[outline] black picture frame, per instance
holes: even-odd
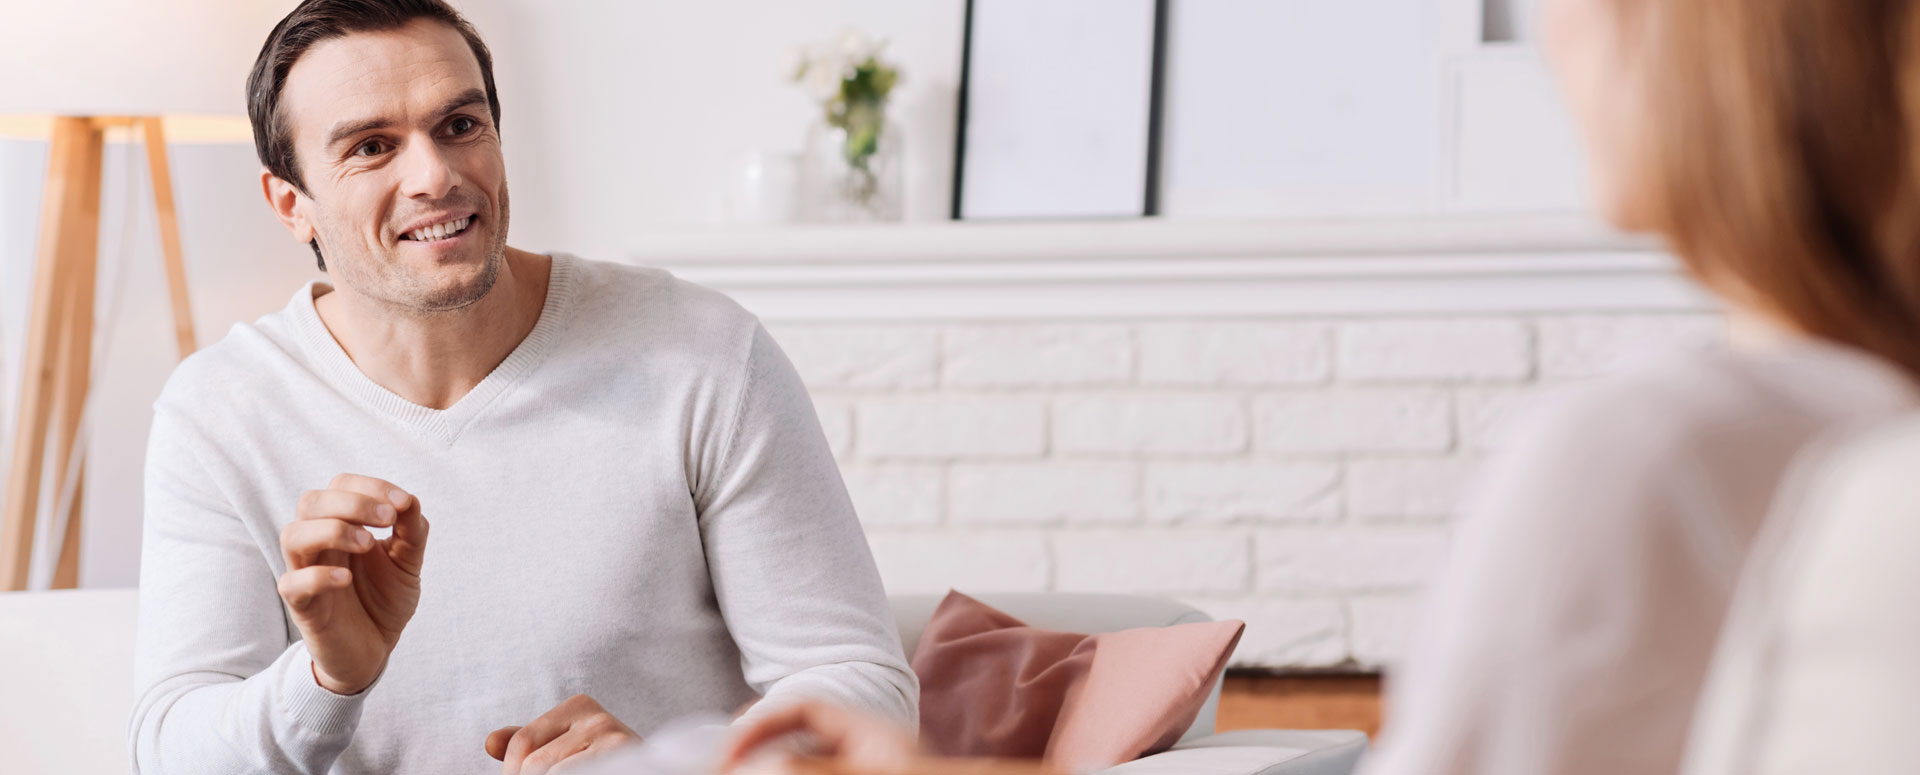
[[[1151,217],[1159,214],[1167,34],[1170,0],[1152,0],[1152,23],[1148,104],[1145,148],[1141,149],[1145,163],[1139,212],[1115,213],[1104,217]],[[996,216],[983,218],[965,213],[965,201],[969,119],[974,85],[976,4],[982,0],[965,0],[961,69],[958,96],[950,213],[950,220],[1042,220],[1066,217],[1087,217],[1039,212],[1014,216]],[[1023,0],[1027,2],[1047,2],[1047,0]]]

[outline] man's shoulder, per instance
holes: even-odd
[[[757,317],[725,293],[677,277],[663,269],[620,263],[573,258],[574,283],[579,292],[577,322],[604,331],[624,331],[632,340],[656,348],[677,343],[699,347],[717,346],[724,342],[736,345],[744,343],[760,323]]]
[[[614,304],[628,304],[643,301],[664,312],[741,317],[752,317],[739,304],[722,292],[678,277],[666,269],[627,263],[589,259],[569,255],[576,283],[591,295],[605,297]]]
[[[299,360],[293,330],[296,325],[289,310],[282,309],[267,314],[251,322],[236,322],[221,339],[197,350],[179,363],[170,374],[155,404],[180,409],[211,403],[228,411],[248,395],[260,393],[264,382],[287,372],[286,366],[295,364]]]

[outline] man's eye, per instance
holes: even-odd
[[[383,147],[379,141],[369,140],[357,146],[355,150],[356,154],[363,156],[371,156],[378,155]]]
[[[455,120],[450,127],[455,134],[465,134],[478,126],[477,122],[469,118],[462,117]]]

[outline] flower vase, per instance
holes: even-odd
[[[868,222],[901,220],[903,209],[903,131],[877,108],[862,111],[856,108],[841,120],[816,119],[809,128],[801,165],[801,215],[805,220],[820,222]]]

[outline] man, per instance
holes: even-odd
[[[472,28],[441,0],[306,0],[275,28],[247,84],[264,194],[278,219],[317,255],[329,280],[302,287],[285,309],[243,326],[181,365],[156,403],[148,463],[136,706],[130,733],[136,771],[150,775],[229,773],[473,774],[504,760],[503,772],[531,775],[634,739],[673,717],[738,708],[761,697],[749,716],[808,699],[852,706],[912,724],[919,689],[903,657],[876,572],[815,416],[794,370],[753,318],[724,298],[656,272],[508,248],[509,205],[490,55]]]

